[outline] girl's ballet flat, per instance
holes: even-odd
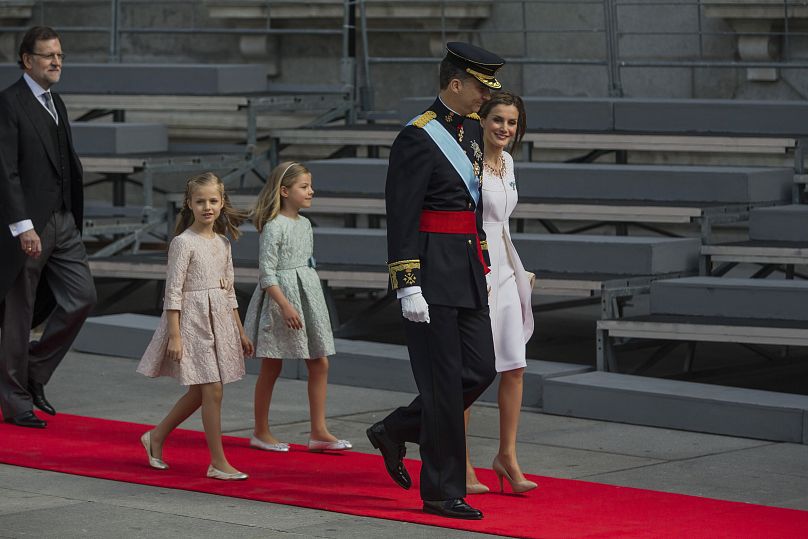
[[[308,450],[312,452],[333,451],[341,451],[351,449],[352,445],[350,441],[346,440],[339,440],[331,442],[310,439],[308,442]]]
[[[244,480],[248,478],[248,474],[238,471],[233,473],[229,473],[219,470],[212,465],[209,465],[207,472],[207,477],[220,480]]]
[[[289,444],[284,442],[274,443],[269,443],[259,439],[255,436],[252,436],[249,443],[250,447],[258,449],[267,451],[284,452],[288,452],[290,448]]]
[[[141,436],[140,440],[146,452],[148,459],[149,464],[152,468],[162,470],[168,469],[169,467],[163,460],[153,457],[151,451],[151,447],[150,432],[152,431],[148,431]]]

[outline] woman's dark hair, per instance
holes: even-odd
[[[36,26],[29,29],[24,36],[20,44],[19,49],[18,65],[21,69],[25,69],[23,58],[23,54],[33,54],[35,51],[36,42],[41,41],[45,41],[53,39],[60,39],[59,35],[53,28],[45,26]]]
[[[521,97],[508,91],[499,91],[492,94],[489,100],[483,103],[478,114],[482,118],[487,118],[493,108],[499,105],[510,105],[515,106],[518,112],[517,129],[513,140],[511,144],[511,154],[514,155],[519,151],[521,141],[526,130],[526,113],[524,104]]]

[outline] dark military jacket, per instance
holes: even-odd
[[[427,121],[438,122],[458,141],[471,161],[479,182],[482,176],[483,152],[482,131],[478,116],[474,114],[464,117],[450,111],[438,98],[433,105],[411,125],[405,127],[396,138],[391,149],[385,193],[387,221],[388,266],[393,289],[419,285],[428,304],[468,308],[480,308],[488,304],[485,269],[479,259],[477,248],[477,237],[473,234],[428,233],[419,231],[421,210],[450,211],[476,211],[477,235],[482,243],[486,266],[489,262],[482,223],[482,191],[476,206],[464,181],[436,143],[422,127]]]

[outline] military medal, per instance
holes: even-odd
[[[480,160],[483,158],[483,154],[481,149],[477,141],[473,140],[471,143],[471,147],[474,153],[474,155],[475,159]]]

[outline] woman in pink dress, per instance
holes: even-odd
[[[230,244],[224,233],[238,239],[238,226],[246,217],[230,206],[222,181],[210,172],[190,179],[187,183],[184,204],[169,248],[164,310],[160,323],[136,370],[149,377],[172,376],[189,389],[166,416],[154,429],[143,434],[141,438],[150,466],[156,469],[167,469],[168,465],[162,460],[163,445],[170,433],[200,407],[211,460],[206,477],[227,480],[247,479],[247,475],[234,468],[225,457],[221,437],[221,403],[224,384],[241,379],[245,371],[243,354],[252,355],[253,345],[245,334],[239,317],[234,289],[234,275]]]
[[[495,352],[496,369],[500,374],[498,401],[500,417],[500,445],[492,465],[503,491],[503,480],[507,480],[514,492],[525,492],[537,487],[536,483],[526,480],[518,464],[516,452],[516,440],[523,393],[523,376],[526,365],[526,343],[532,334],[534,326],[531,302],[532,285],[511,240],[509,228],[509,218],[518,200],[518,196],[512,156],[504,150],[509,144],[516,149],[525,131],[525,109],[520,97],[505,91],[493,94],[490,100],[484,103],[479,113],[483,129],[484,145],[484,169],[482,186],[483,206],[483,222],[491,264],[489,306]],[[470,461],[467,443],[467,492],[471,494],[488,492],[489,488],[479,482]],[[469,409],[465,419],[468,426]]]

